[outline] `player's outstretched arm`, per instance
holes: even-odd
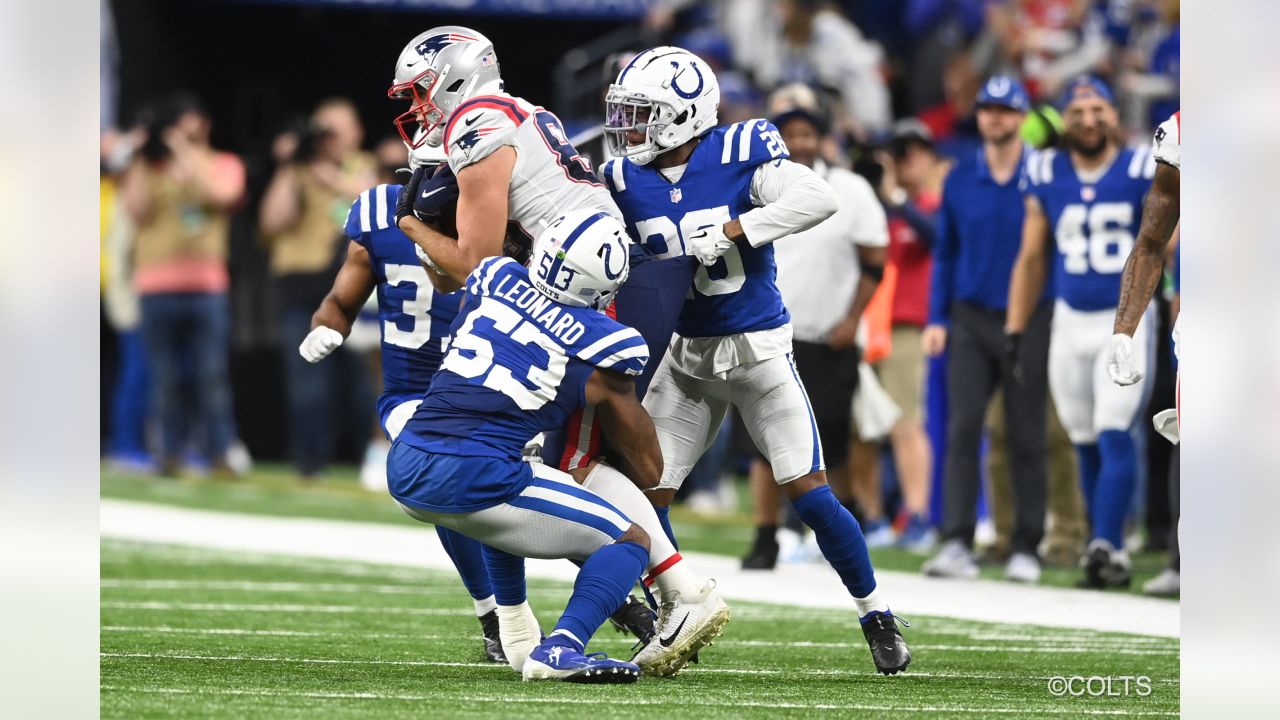
[[[770,243],[782,237],[809,229],[827,219],[839,209],[838,200],[831,185],[809,168],[786,159],[760,165],[754,174],[751,189],[752,200],[758,207],[745,213],[725,226],[725,234],[733,241],[745,237],[747,242],[756,247]]]
[[[633,380],[623,374],[598,368],[587,383],[586,402],[595,407],[604,434],[614,452],[610,458],[622,473],[632,480],[642,491],[658,487],[663,471],[663,459],[652,420],[638,399]]]
[[[1028,195],[1025,200],[1025,216],[1020,250],[1012,271],[1009,290],[1005,329],[1007,334],[1015,335],[1022,332],[1027,326],[1044,289],[1047,263],[1046,253],[1048,232],[1048,222],[1039,202],[1034,196]]]
[[[1122,275],[1120,295],[1114,323],[1114,333],[1133,336],[1141,318],[1162,277],[1169,242],[1180,216],[1180,170],[1164,163],[1157,163],[1152,185],[1144,201],[1142,218],[1135,244],[1126,262]]]
[[[504,146],[481,160],[462,169],[457,175],[459,194],[456,221],[458,236],[456,241],[408,214],[399,221],[400,228],[429,255],[435,265],[454,281],[462,284],[483,258],[502,255],[508,215],[508,192],[517,152],[509,146]]]
[[[376,280],[366,248],[353,241],[348,244],[347,256],[335,279],[334,284],[312,317],[311,330],[299,347],[299,353],[309,362],[318,362],[337,348],[350,333],[352,323],[376,285]]]

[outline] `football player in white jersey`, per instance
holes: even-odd
[[[866,545],[856,520],[835,498],[827,484],[817,427],[806,392],[791,361],[791,323],[776,285],[772,241],[815,226],[835,213],[839,205],[831,187],[810,169],[791,161],[777,129],[766,120],[752,120],[717,128],[718,83],[710,66],[681,47],[657,47],[640,52],[622,70],[606,95],[606,131],[613,159],[605,164],[603,173],[634,237],[658,257],[694,256],[702,263],[679,316],[676,334],[643,402],[655,421],[665,463],[660,488],[649,492],[655,504],[666,509],[689,472],[713,440],[730,405],[737,408],[756,444],[768,458],[777,480],[803,520],[814,530],[820,547],[855,600],[876,668],[887,675],[901,671],[910,663],[910,653],[884,600],[879,597]],[[648,655],[664,652],[663,642],[682,643],[681,626],[692,614],[682,603],[662,605],[657,636],[634,659],[644,668]]]
[[[1153,140],[1154,153],[1157,164],[1153,180],[1143,203],[1142,218],[1134,246],[1123,270],[1119,302],[1115,312],[1114,333],[1108,354],[1107,369],[1112,380],[1121,386],[1134,384],[1142,378],[1142,372],[1134,366],[1132,344],[1134,334],[1147,305],[1162,277],[1171,238],[1180,218],[1180,110],[1159,126]],[[1178,331],[1175,321],[1174,336],[1176,354]]]
[[[502,256],[509,220],[531,239],[569,211],[598,211],[621,221],[621,212],[586,160],[577,153],[555,114],[505,92],[493,44],[476,30],[458,26],[441,26],[419,34],[400,51],[389,96],[411,100],[410,108],[395,120],[403,139],[414,149],[424,146],[445,148],[449,164],[428,178],[420,168],[402,190],[397,224],[417,245],[437,291],[457,291],[485,257]],[[684,626],[681,640],[700,647],[720,632],[730,613],[711,583],[698,583],[664,532],[651,503],[625,476],[605,463],[598,463],[573,474],[576,480],[620,508],[653,537],[647,571],[663,597],[683,597],[696,611]],[[539,634],[526,607],[509,609],[498,603],[504,649],[509,660],[527,655],[528,648],[509,649],[507,638],[518,635],[536,643]],[[680,642],[646,658],[640,666],[648,674],[673,674],[688,660]],[[434,222],[451,182],[456,182],[456,239],[443,233]]]

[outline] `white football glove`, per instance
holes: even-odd
[[[687,251],[694,256],[704,265],[708,266],[712,265],[733,245],[733,241],[726,236],[721,225],[717,224],[699,229],[687,239]]]
[[[1111,380],[1118,385],[1125,386],[1135,384],[1143,378],[1143,374],[1133,367],[1132,348],[1133,338],[1118,332],[1112,336],[1108,352],[1106,367]]]
[[[310,363],[315,363],[326,357],[344,342],[343,336],[335,330],[324,326],[320,326],[312,330],[304,339],[299,348],[300,355]]]

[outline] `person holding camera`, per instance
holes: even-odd
[[[133,253],[134,283],[140,299],[143,337],[153,377],[151,395],[152,415],[160,425],[159,473],[171,477],[179,473],[190,426],[201,430],[201,449],[215,473],[231,473],[226,457],[234,432],[228,365],[229,328],[227,259],[230,215],[245,194],[245,167],[236,155],[214,150],[209,143],[211,120],[196,97],[180,93],[158,102],[146,117],[143,143],[127,165],[121,184],[124,208],[136,228]],[[191,373],[194,402],[186,402],[181,391],[186,376]]]
[[[311,313],[325,295],[342,260],[342,229],[348,208],[361,192],[377,182],[375,157],[361,151],[363,131],[355,106],[349,100],[337,98],[321,102],[307,123],[279,135],[271,148],[278,166],[260,205],[259,227],[269,251],[270,272],[274,280],[280,314],[281,350],[287,397],[291,454],[295,468],[303,479],[315,479],[329,462],[334,436],[331,399],[335,391],[358,393],[352,400],[353,407],[372,408],[371,388],[360,358],[343,353],[328,365],[310,365],[293,348],[309,333]],[[357,429],[362,431],[367,424],[358,422]]]

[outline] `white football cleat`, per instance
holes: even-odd
[[[655,636],[631,659],[646,676],[672,676],[679,672],[698,651],[720,635],[731,614],[729,608],[715,590],[715,581],[708,581],[697,596],[682,598],[679,593],[672,593],[671,599],[661,603]]]
[[[503,652],[511,668],[522,674],[527,656],[543,641],[543,635],[535,615],[527,601],[516,606],[497,605],[497,610],[499,621],[499,634]]]

